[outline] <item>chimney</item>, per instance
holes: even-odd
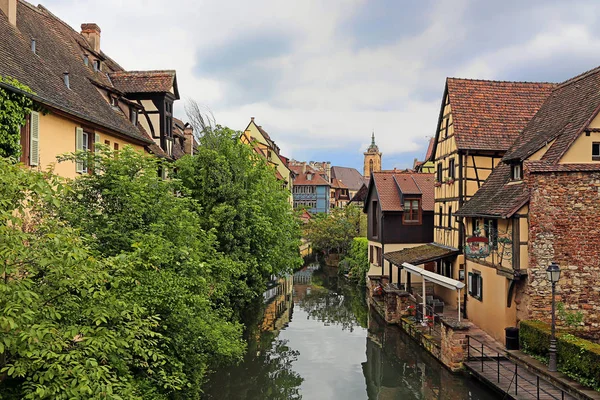
[[[251,122],[254,122],[255,117],[252,116],[251,118]]]
[[[185,139],[184,146],[184,153],[186,154],[193,155],[194,148],[193,147],[194,140],[193,133],[193,127],[188,124],[186,124],[184,128],[184,135]]]
[[[17,9],[17,4],[18,0],[0,0],[0,9],[8,18],[9,23],[16,27]]]
[[[81,25],[81,33],[88,42],[91,47],[96,53],[100,53],[100,36],[101,32],[100,28],[97,24],[93,23],[85,23]]]
[[[302,174],[305,174],[306,172],[306,164],[304,161],[302,164]]]

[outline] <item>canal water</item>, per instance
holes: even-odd
[[[362,289],[337,277],[336,269],[311,265],[291,277],[281,279],[265,293],[263,303],[247,330],[248,352],[242,364],[215,372],[205,387],[204,399],[259,400],[284,400],[293,399],[322,400],[337,399],[348,400],[403,399],[468,399],[477,400],[498,399],[499,397],[478,382],[467,377],[450,373],[397,327],[386,325],[376,313],[369,312]]]

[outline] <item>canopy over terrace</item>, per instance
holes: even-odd
[[[458,303],[458,320],[460,321],[460,290],[465,287],[464,283],[437,273],[415,266],[450,257],[456,256],[459,252],[458,250],[438,245],[433,243],[384,254],[384,258],[393,266],[397,266],[399,269],[403,269],[409,274],[420,276],[422,280],[423,295],[422,296],[424,311],[426,306],[425,282],[430,282],[439,285],[448,289],[457,291]],[[400,274],[398,271],[398,276],[400,280]],[[408,275],[409,280],[411,275]]]

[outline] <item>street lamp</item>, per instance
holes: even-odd
[[[557,370],[556,338],[555,333],[556,324],[555,319],[555,287],[560,277],[560,268],[558,264],[553,261],[546,270],[547,275],[547,279],[551,282],[552,288],[552,316],[551,335],[549,351],[549,362],[548,371],[552,372],[556,372]]]

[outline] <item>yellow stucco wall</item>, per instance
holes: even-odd
[[[58,163],[56,159],[58,155],[76,151],[76,128],[82,126],[77,122],[73,121],[62,116],[51,113],[44,115],[40,113],[39,126],[39,168],[44,170],[51,166],[54,166],[54,172],[63,177],[70,178],[74,178],[79,175],[73,162],[64,162]],[[118,143],[120,149],[129,144],[142,152],[144,147],[132,144],[103,132],[96,131],[100,136],[100,141],[102,144],[106,140],[111,141],[111,149],[114,143]]]
[[[370,263],[369,275],[384,275],[389,276],[391,266],[388,261],[384,260],[384,264],[383,268],[375,263]],[[426,243],[394,243],[392,244],[385,244],[384,250],[385,250],[384,254],[388,253],[418,246],[425,244]],[[393,276],[392,274],[393,283],[398,283],[398,269],[395,267],[392,268]],[[369,241],[369,246],[368,248],[371,252],[371,246],[381,248],[381,242]],[[412,281],[413,283],[417,282],[421,282],[420,278],[413,276]],[[405,273],[402,276],[402,282],[406,282]],[[372,259],[376,260],[375,254]],[[371,255],[369,253],[369,260],[371,259]]]
[[[527,160],[535,161],[540,160],[550,147],[554,144],[555,140],[553,140],[537,151],[529,157],[528,156]]]
[[[270,150],[268,143],[266,139],[259,130],[253,120],[243,134],[242,139],[245,143],[249,143],[253,138],[259,143],[259,147],[268,155],[267,151]],[[272,152],[271,157],[269,161],[274,164],[277,170],[287,182],[287,187],[290,191],[290,197],[293,186],[293,183],[291,177],[291,172],[289,168],[284,164],[275,152],[271,150]]]
[[[475,271],[481,274],[482,280],[482,300],[479,300],[469,295],[467,297],[467,316],[471,321],[496,339],[502,341],[504,340],[504,328],[516,325],[516,306],[514,300],[509,308],[506,307],[509,282],[507,278],[496,273],[496,269],[481,265],[468,259],[466,263],[466,277],[471,272]]]
[[[589,137],[587,133],[582,133],[574,142],[560,160],[559,163],[563,164],[572,163],[600,163],[600,161],[592,161],[592,143],[600,143],[600,132],[589,132]],[[593,123],[598,118],[597,116]],[[596,123],[600,125],[597,121]]]

